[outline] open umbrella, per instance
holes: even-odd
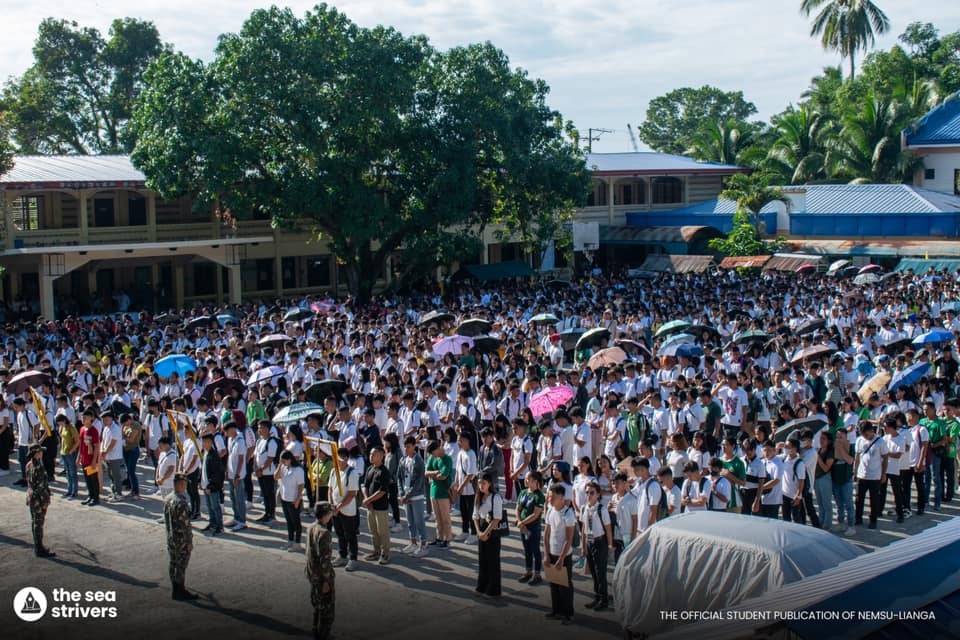
[[[882,280],[881,276],[875,273],[867,272],[856,276],[853,280],[854,284],[861,285],[866,285],[878,283]]]
[[[946,342],[954,340],[954,336],[952,332],[948,330],[940,328],[936,328],[917,336],[912,340],[912,344],[917,345]]]
[[[776,429],[773,438],[775,442],[785,442],[794,431],[800,431],[804,429],[810,429],[815,433],[828,424],[823,419],[813,416],[803,417],[788,422]]]
[[[649,355],[652,355],[648,347],[644,344],[633,340],[625,339],[619,339],[614,341],[615,345],[620,347],[625,350],[629,355],[632,351],[643,352]]]
[[[185,325],[186,329],[194,330],[200,328],[207,328],[216,321],[212,316],[205,315],[195,317],[187,321]]]
[[[737,334],[734,339],[734,343],[741,344],[752,342],[768,342],[773,337],[769,334],[760,330],[749,330]]]
[[[220,390],[225,394],[229,393],[234,389],[242,393],[245,389],[243,382],[239,379],[235,378],[226,378],[222,377],[210,382],[205,388],[201,396],[205,399],[212,405],[215,391]]]
[[[878,264],[868,264],[859,269],[858,274],[861,274],[873,272],[882,271],[882,266]]]
[[[324,414],[324,409],[321,405],[310,402],[303,402],[290,405],[282,409],[272,417],[272,422],[279,424],[291,424],[304,420],[309,416],[315,414]]]
[[[158,315],[154,318],[154,322],[160,326],[164,326],[175,323],[180,321],[180,317],[174,314],[163,313]]]
[[[182,376],[197,369],[197,364],[195,360],[183,354],[172,354],[158,360],[155,364],[154,371],[161,377],[168,378],[171,374],[175,373]]]
[[[960,313],[960,301],[953,300],[946,303],[942,305],[940,309],[941,313],[949,311],[956,313]]]
[[[660,348],[657,352],[657,356],[662,357],[666,356],[679,357],[687,357],[700,356],[704,355],[704,351],[699,345],[691,343],[674,343]]]
[[[478,335],[473,338],[473,346],[481,353],[494,353],[499,349],[502,343],[500,339],[492,336],[484,335]]]
[[[18,395],[24,392],[30,387],[37,387],[43,384],[51,384],[51,377],[49,374],[35,370],[27,370],[12,377],[5,386],[5,391]]]
[[[795,271],[796,273],[800,274],[813,273],[816,269],[815,265],[810,264],[806,263],[799,266]]]
[[[247,380],[244,384],[248,387],[251,387],[268,382],[272,382],[276,378],[287,373],[284,367],[275,365],[263,367],[254,372]]]
[[[611,347],[602,350],[593,355],[587,363],[587,367],[596,372],[597,369],[614,366],[620,364],[626,359],[627,355],[620,347]]]
[[[561,348],[565,351],[572,351],[575,347],[578,341],[586,332],[586,330],[581,328],[571,328],[560,333],[561,341]]]
[[[896,354],[903,350],[912,343],[910,338],[900,338],[884,344],[883,344],[886,354]]]
[[[846,259],[841,259],[835,261],[829,265],[828,273],[835,272],[846,266],[850,264],[850,260]]]
[[[715,327],[704,325],[692,325],[687,328],[686,332],[696,337],[698,341],[714,342],[716,343],[720,342],[721,337],[719,332]],[[710,334],[708,338],[704,341],[704,334],[706,333]]]
[[[891,379],[891,373],[882,370],[877,372],[862,384],[857,393],[862,403],[866,403],[869,398],[875,393],[879,394],[884,389]]]
[[[547,282],[545,284],[546,287],[551,289],[558,290],[568,288],[573,285],[567,281],[554,279]]]
[[[791,359],[791,363],[795,364],[806,359],[814,359],[821,358],[829,354],[834,353],[835,349],[827,345],[817,344],[798,350]]]
[[[308,400],[322,405],[326,398],[331,396],[338,397],[343,394],[347,387],[347,382],[337,379],[328,379],[311,384],[305,391],[305,395]]]
[[[686,330],[687,328],[691,326],[691,323],[683,320],[672,320],[659,327],[653,337],[659,337],[673,333]]]
[[[297,322],[310,319],[314,316],[314,312],[309,309],[301,307],[289,310],[283,317],[283,322]]]
[[[221,313],[216,315],[216,321],[221,327],[225,327],[227,324],[231,324],[235,326],[239,324],[237,317],[231,313]]]
[[[566,385],[549,387],[535,394],[531,397],[528,405],[535,417],[541,416],[547,413],[552,413],[571,400],[574,396],[574,392],[572,388]]]
[[[815,319],[807,320],[796,327],[795,332],[798,335],[802,335],[822,329],[826,326],[826,320],[822,318],[817,318]]]
[[[422,316],[418,324],[421,326],[427,325],[432,323],[441,324],[454,320],[454,316],[446,311],[436,310],[427,313]]]
[[[665,347],[673,344],[692,343],[696,343],[696,336],[686,333],[679,333],[670,336],[662,342],[661,347]]]
[[[930,372],[931,368],[930,363],[924,362],[918,362],[894,374],[889,383],[888,390],[892,392],[902,386],[908,386],[915,383]]]
[[[577,341],[575,349],[578,351],[597,345],[601,344],[604,339],[609,338],[611,332],[605,327],[597,327],[584,333]]]
[[[273,347],[275,348],[283,345],[284,343],[294,341],[294,338],[284,334],[272,334],[261,338],[258,340],[257,345],[263,347]]]
[[[492,328],[492,323],[486,320],[475,318],[462,321],[455,330],[458,335],[472,337],[488,333]]]
[[[462,346],[467,345],[471,350],[473,347],[473,339],[470,337],[459,335],[444,337],[433,344],[433,351],[436,356],[442,357],[449,353],[455,356],[459,356],[462,352]]]
[[[553,314],[547,313],[542,313],[532,317],[530,320],[531,324],[537,325],[552,326],[560,323],[560,319]]]

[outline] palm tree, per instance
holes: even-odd
[[[767,174],[755,173],[750,175],[742,174],[736,174],[727,179],[725,188],[719,196],[724,199],[736,201],[737,211],[741,214],[748,213],[753,226],[755,239],[759,240],[761,233],[760,211],[767,205],[773,202],[782,202],[789,205],[789,200],[780,188],[770,186],[773,176]]]
[[[693,136],[691,143],[685,154],[701,161],[714,162],[733,165],[737,164],[741,153],[752,144],[754,135],[753,126],[745,122],[713,120],[709,122]]]
[[[832,123],[819,112],[809,101],[797,108],[791,107],[783,113],[772,117],[772,123],[777,136],[768,153],[765,164],[781,183],[805,184],[826,178],[826,151],[824,140],[832,128]]]
[[[876,35],[888,32],[890,25],[889,20],[885,13],[871,0],[801,0],[801,10],[807,17],[819,10],[812,23],[811,36],[820,36],[823,48],[838,51],[842,58],[849,58],[850,66],[850,80],[855,77],[855,53],[875,44]]]

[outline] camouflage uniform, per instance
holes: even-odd
[[[45,516],[51,497],[46,470],[41,462],[31,459],[26,466],[27,496],[26,503],[30,510],[32,525],[32,530],[35,552],[39,555],[44,549],[42,542]]]
[[[173,492],[164,499],[164,519],[167,537],[167,547],[170,558],[169,571],[171,582],[175,591],[184,588],[185,574],[191,552],[189,547],[192,543],[192,533],[190,504],[186,495]]]
[[[313,629],[314,637],[323,640],[329,638],[334,621],[335,607],[335,587],[334,583],[335,575],[332,563],[332,535],[329,529],[316,522],[309,530],[307,537],[306,553],[307,561],[305,572],[311,586],[311,602],[314,608]],[[329,590],[326,594],[322,593],[324,585],[329,585]]]

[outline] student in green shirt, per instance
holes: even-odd
[[[450,512],[450,490],[453,465],[451,457],[446,454],[442,445],[436,441],[431,441],[428,447],[428,457],[425,468],[425,476],[430,482],[430,496],[436,520],[436,538],[430,545],[446,549],[452,539],[452,530]]]
[[[626,422],[628,451],[635,457],[638,453],[639,446],[645,434],[646,420],[639,410],[639,405],[637,397],[633,396],[626,400],[627,411],[622,414]]]
[[[932,484],[934,496],[933,510],[938,513],[941,508],[941,503],[945,493],[945,484],[943,474],[943,461],[947,458],[949,447],[949,435],[946,421],[939,417],[936,412],[936,405],[928,400],[923,406],[925,416],[919,423],[928,429],[930,446],[932,453],[932,462],[930,466],[927,484],[925,488],[929,505],[929,494]]]
[[[255,388],[251,388],[248,393],[246,409],[246,414],[247,424],[252,425],[258,424],[261,419],[268,419],[263,405],[259,397],[259,391]]]
[[[722,455],[720,459],[722,466],[721,476],[727,479],[733,489],[727,507],[727,511],[736,512],[742,512],[740,490],[746,483],[746,468],[742,459],[736,455],[736,440],[732,437],[725,437],[722,444]]]
[[[956,473],[957,443],[960,438],[960,399],[949,399],[945,403],[947,435],[949,439],[947,454],[941,462],[941,472],[944,478],[945,485],[943,497],[944,502],[952,501],[955,489]]]
[[[524,552],[525,566],[526,572],[519,578],[519,582],[529,582],[532,586],[542,583],[541,573],[542,568],[541,528],[545,503],[545,497],[542,491],[543,477],[538,471],[531,471],[525,478],[525,488],[519,494],[516,507],[516,526],[520,532]]]

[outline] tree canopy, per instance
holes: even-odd
[[[14,152],[12,144],[11,144],[4,114],[0,112],[0,177],[12,169],[14,163],[13,158]]]
[[[756,105],[744,99],[742,91],[727,92],[713,86],[704,86],[699,88],[685,87],[673,90],[650,101],[644,122],[637,128],[638,137],[655,151],[680,155],[692,147],[698,134],[710,123],[744,122],[757,112]]]
[[[147,175],[148,185],[166,198],[190,193],[200,206],[214,206],[239,216],[258,210],[270,214],[276,226],[295,227],[304,220],[327,243],[342,265],[351,293],[365,301],[390,256],[402,250],[416,250],[416,261],[428,263],[470,245],[476,228],[493,221],[534,236],[549,234],[559,218],[585,199],[591,182],[584,164],[566,134],[560,115],[546,105],[547,85],[510,66],[506,55],[489,43],[436,51],[423,36],[408,37],[389,27],[361,28],[335,9],[321,4],[301,18],[288,9],[273,8],[254,11],[237,34],[221,35],[214,60],[207,65],[178,53],[164,53],[147,69],[144,89],[132,122],[137,142],[132,161]]]
[[[815,13],[811,28],[811,36],[820,36],[824,49],[831,49],[838,52],[844,58],[849,60],[851,80],[855,75],[855,57],[857,52],[875,44],[876,36],[889,31],[890,23],[885,13],[872,0],[801,0],[801,11],[808,17]]]
[[[0,111],[5,111],[13,138],[22,153],[95,153],[124,153],[133,149],[133,138],[128,129],[128,123],[140,90],[144,70],[165,48],[153,23],[132,18],[114,20],[105,39],[97,29],[81,26],[74,22],[47,18],[41,22],[33,50],[34,62],[24,74],[7,82],[0,96]]]

